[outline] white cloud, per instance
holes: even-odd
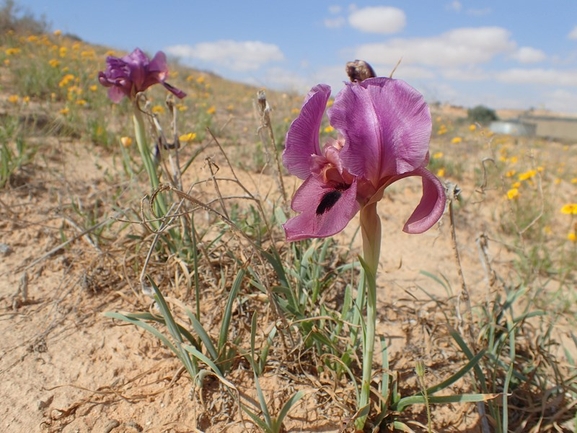
[[[284,60],[284,55],[278,46],[258,41],[243,41],[222,40],[213,42],[204,42],[193,45],[177,45],[166,48],[166,53],[185,59],[192,59],[212,63],[216,65],[223,66],[235,71],[244,71],[257,70],[265,64],[276,61],[280,61]]]
[[[577,39],[577,26],[575,26],[570,32],[567,36],[570,39]]]
[[[330,28],[339,28],[344,26],[345,22],[345,18],[341,17],[338,17],[334,18],[325,18],[324,23],[325,27]]]
[[[313,84],[311,84],[309,80],[295,72],[290,71],[283,68],[269,68],[259,80],[259,82],[253,84],[264,85],[271,88],[289,91],[307,92]]]
[[[568,113],[575,113],[576,109],[577,92],[572,92],[568,90],[564,89],[556,89],[549,93],[544,94],[544,99],[546,102],[545,106],[551,110]]]
[[[330,14],[336,14],[340,13],[342,9],[341,6],[337,5],[332,5],[328,7]]]
[[[368,7],[352,11],[349,17],[349,24],[353,27],[363,32],[371,33],[388,34],[396,33],[400,31],[405,27],[406,21],[405,13],[400,9],[392,7],[380,6]]]
[[[577,71],[573,70],[573,71],[549,69],[526,69],[514,68],[497,73],[495,76],[497,80],[505,83],[526,84],[554,85],[565,86],[577,86]]]
[[[460,81],[481,81],[486,80],[490,78],[490,74],[478,68],[451,68],[442,71],[442,76],[447,79],[451,80]]]
[[[522,47],[512,54],[512,58],[513,58],[521,63],[537,63],[542,61],[546,59],[546,54],[541,50],[530,47]]]
[[[452,10],[456,12],[460,12],[462,8],[462,5],[460,1],[456,0],[453,1],[447,5],[447,9]]]
[[[510,39],[510,33],[505,29],[498,27],[480,27],[478,28],[461,28],[452,30],[435,37],[427,38],[415,38],[409,39],[397,38],[381,43],[368,44],[357,47],[355,57],[377,64],[394,64],[402,58],[403,63],[418,64],[448,68],[463,65],[473,65],[487,62],[497,55],[512,52],[516,47],[516,43]]]

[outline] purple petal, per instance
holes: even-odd
[[[299,115],[291,124],[286,136],[286,140],[285,149],[283,153],[283,164],[290,173],[302,179],[306,179],[310,174],[311,155],[322,155],[319,143],[319,132],[321,123],[325,108],[331,92],[331,88],[327,85],[319,84],[311,89],[306,98]]]
[[[287,221],[284,225],[287,240],[292,241],[313,238],[319,238],[331,236],[343,230],[359,209],[359,205],[356,200],[356,179],[347,190],[338,190],[330,186],[313,176],[309,176],[297,191],[292,201],[292,209],[301,213]]]
[[[386,78],[371,78],[361,82],[347,83],[345,88],[338,94],[333,105],[328,112],[331,123],[345,138],[346,143],[341,153],[344,165],[350,173],[368,179],[377,187],[382,178],[412,171],[426,163],[429,142],[432,126],[430,113],[422,95],[403,81]]]
[[[181,99],[185,97],[186,95],[187,94],[183,91],[173,86],[168,83],[164,82],[162,82],[163,86],[172,93],[176,96]]]
[[[166,78],[168,71],[166,56],[164,52],[160,51],[155,54],[155,56],[150,62],[148,66],[148,73],[152,74],[157,72],[159,80],[163,80]]]
[[[147,78],[147,74],[146,70],[150,62],[148,58],[145,53],[138,48],[137,48],[130,54],[122,58],[126,63],[130,71],[130,78],[137,92],[145,90],[150,84],[148,86],[144,87],[145,82]]]
[[[165,54],[160,50],[149,63],[146,68],[144,80],[141,87],[140,91],[144,90],[153,85],[159,83],[163,83],[166,78],[168,74],[168,69]]]
[[[438,178],[424,168],[419,168],[413,173],[422,177],[422,184],[423,194],[420,202],[404,226],[403,231],[413,234],[423,233],[434,225],[441,217],[445,209],[446,199],[445,188]]]

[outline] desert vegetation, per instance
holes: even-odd
[[[443,218],[423,234],[405,234],[401,228],[423,195],[420,179],[410,177],[388,186],[378,206],[382,247],[373,267],[363,249],[362,212],[335,236],[288,242],[282,225],[295,215],[290,201],[301,182],[281,162],[291,122],[304,115],[303,97],[226,81],[217,75],[168,62],[168,76],[112,102],[102,78],[109,57],[122,58],[129,54],[84,43],[79,37],[52,30],[38,18],[17,14],[13,2],[5,2],[0,14],[0,289],[2,334],[0,365],[3,427],[8,431],[127,431],[170,432],[422,431],[517,432],[574,431],[576,427],[577,285],[577,143],[491,134],[483,120],[499,114],[485,107],[471,110],[431,106],[432,128],[427,169],[441,181],[447,196]],[[320,145],[338,136],[326,115],[320,126]],[[327,196],[317,214],[330,211],[342,193]],[[372,339],[374,355],[367,360],[367,339]]]

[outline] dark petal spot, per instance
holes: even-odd
[[[316,215],[321,215],[331,210],[333,206],[337,203],[340,198],[342,194],[339,190],[334,190],[328,192],[324,194],[316,210]]]

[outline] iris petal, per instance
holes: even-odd
[[[367,179],[376,186],[385,177],[409,172],[425,164],[432,126],[429,110],[422,95],[403,81],[386,78],[371,78],[358,83],[347,83],[345,88],[337,95],[335,102],[328,113],[331,124],[344,136],[346,144],[341,153],[344,166],[353,174]]]
[[[403,228],[403,231],[413,234],[423,233],[434,225],[442,217],[446,204],[446,198],[445,189],[440,180],[425,168],[418,168],[413,174],[422,176],[422,198]]]
[[[311,173],[311,155],[322,155],[319,143],[319,131],[322,119],[331,91],[330,86],[321,84],[312,88],[306,98],[299,115],[292,123],[286,135],[286,140],[285,149],[283,153],[283,163],[290,173],[302,179],[306,179]]]
[[[300,214],[284,223],[287,240],[292,241],[313,238],[319,238],[331,236],[343,230],[359,210],[359,206],[356,200],[356,179],[346,190],[339,190],[326,184],[314,176],[309,176],[296,192],[292,202],[292,209]]]

